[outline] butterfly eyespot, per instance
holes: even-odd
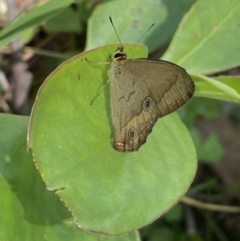
[[[144,100],[143,105],[143,109],[147,111],[151,108],[152,101],[150,97],[148,97],[148,98]]]
[[[132,140],[136,139],[138,134],[136,129],[132,128],[131,128],[128,133],[130,141],[131,140]]]

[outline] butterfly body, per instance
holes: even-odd
[[[145,142],[154,125],[158,118],[170,113],[174,111],[186,103],[193,95],[195,87],[193,82],[190,77],[183,68],[169,62],[160,60],[142,59],[128,59],[121,46],[114,56],[114,60],[111,65],[109,72],[109,79],[111,87],[111,113],[113,125],[115,130],[114,143],[114,148],[119,151],[129,152],[138,150],[141,145]]]

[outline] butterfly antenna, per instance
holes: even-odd
[[[154,27],[155,23],[153,23],[144,33],[137,41],[135,44],[139,43],[142,38]],[[123,47],[123,46],[119,36],[114,25],[111,17],[109,16],[110,21],[113,27],[119,41],[121,46],[122,49]],[[130,48],[127,52],[128,52],[134,47]]]
[[[109,19],[113,27],[118,39],[121,46],[123,49],[123,45],[122,44],[119,36],[114,25],[111,17],[109,15]]]
[[[149,30],[150,32],[150,30],[155,24],[154,22],[145,32],[138,40],[135,44],[139,43],[142,38],[146,35]],[[127,52],[126,54],[131,51],[134,46],[132,46]]]
[[[154,27],[155,23],[153,23],[145,32],[137,41],[136,43],[140,43],[139,42],[151,29],[152,28]]]

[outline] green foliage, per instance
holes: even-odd
[[[90,102],[107,79],[107,65],[97,64],[109,61],[109,56],[116,50],[116,45],[108,45],[81,54],[65,62],[48,77],[38,94],[31,119],[28,140],[28,144],[31,149],[27,151],[26,142],[28,118],[0,114],[0,159],[1,225],[0,240],[130,240],[139,240],[138,233],[132,230],[145,226],[171,208],[187,190],[193,178],[196,168],[196,157],[194,147],[188,132],[176,114],[165,117],[157,123],[146,144],[136,153],[125,154],[115,152],[112,148],[112,130],[110,117],[108,85],[91,107]],[[155,27],[140,40],[151,51],[173,38],[169,47],[162,58],[177,63],[189,71],[196,85],[195,97],[202,97],[188,105],[185,109],[180,111],[192,134],[199,158],[209,162],[217,161],[225,153],[214,133],[205,142],[193,126],[195,115],[200,114],[210,118],[222,111],[219,105],[203,98],[228,101],[236,103],[240,103],[240,77],[232,76],[208,77],[204,75],[225,70],[239,65],[240,34],[238,21],[240,8],[239,0],[219,0],[217,4],[212,0],[192,1],[153,1],[133,0],[104,1],[92,11],[91,1],[76,3],[81,11],[75,12],[69,6],[74,0],[57,1],[53,0],[21,17],[0,31],[0,46],[4,46],[15,38],[23,35],[40,24],[49,32],[59,31],[82,32],[84,23],[89,15],[86,46],[87,50],[118,41],[107,16],[112,16],[114,23],[122,42],[136,42],[151,24],[155,22]],[[155,230],[150,240],[157,240],[162,236],[166,240],[178,240],[175,233],[166,226],[161,229]],[[146,57],[146,50],[143,46],[133,45],[126,45],[125,49],[129,58]],[[85,232],[80,227],[92,231],[108,234],[118,234],[127,232],[119,236],[107,236]],[[169,214],[166,220],[178,220],[182,212]],[[200,237],[190,237],[184,234],[181,240],[200,240]],[[64,20],[62,16],[69,16],[60,26],[57,21]],[[39,174],[33,164],[33,160],[39,171]]]
[[[1,128],[0,143],[0,167],[1,213],[1,225],[0,240],[15,240],[13,241],[28,240],[80,240],[95,241],[99,240],[106,241],[131,241],[139,240],[138,234],[134,231],[115,237],[109,237],[85,232],[78,228],[74,225],[72,215],[62,203],[54,192],[48,191],[33,163],[31,152],[26,149],[26,137],[29,118],[25,117],[9,115],[0,115],[0,124]]]
[[[224,153],[224,149],[220,142],[219,143],[218,137],[214,134],[209,135],[206,140],[203,140],[199,132],[196,128],[192,128],[191,130],[191,134],[196,148],[199,160],[203,161],[204,162],[209,163],[218,161],[223,157]]]
[[[35,27],[39,24],[54,16],[62,10],[67,7],[72,3],[76,1],[74,0],[63,0],[65,1],[52,0],[45,4],[36,8],[32,11],[22,17],[18,19],[17,19],[5,28],[4,29],[0,31],[0,47],[5,45],[12,41],[13,39],[18,37],[26,31],[33,27]]]

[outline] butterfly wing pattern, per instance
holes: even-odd
[[[194,93],[195,87],[193,82],[185,70],[179,66],[169,62],[160,60],[142,59],[128,59],[121,47],[115,54],[115,59],[112,63],[109,72],[111,91],[111,112],[112,120],[115,132],[114,141],[114,148],[119,151],[127,152],[136,151],[146,140],[148,135],[151,131],[158,118],[168,114],[178,109],[190,100]]]

